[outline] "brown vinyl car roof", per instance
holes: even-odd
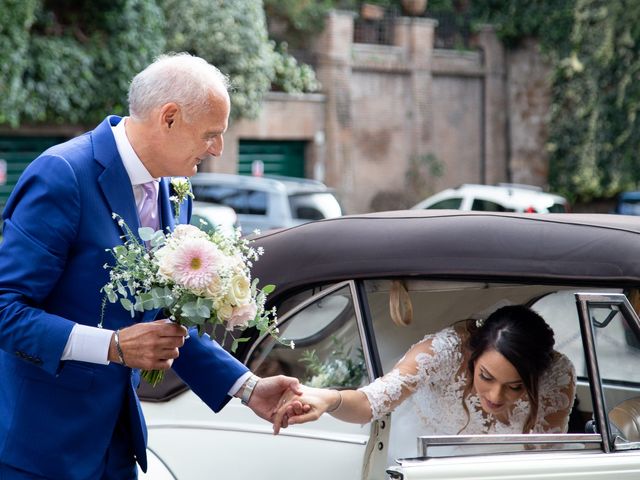
[[[270,298],[271,302],[290,290],[312,285],[354,278],[406,276],[421,276],[433,278],[474,279],[531,283],[553,283],[640,286],[640,217],[600,214],[531,214],[468,212],[439,210],[410,210],[348,216],[314,222],[262,235],[256,239],[255,246],[264,246],[265,253],[254,266],[253,275],[260,279],[260,285],[275,284],[277,288]]]

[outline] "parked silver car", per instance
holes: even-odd
[[[238,221],[243,233],[248,234],[257,229],[263,232],[274,229],[293,226],[311,221],[341,216],[343,212],[334,192],[321,182],[312,180],[289,177],[250,176],[214,173],[199,173],[191,179],[195,200],[202,202],[210,202],[228,206],[234,209],[238,217]]]
[[[541,314],[555,332],[555,348],[571,360],[577,373],[576,397],[567,434],[430,436],[418,431],[414,410],[401,408],[367,425],[345,423],[325,414],[316,422],[289,427],[274,438],[270,426],[234,399],[216,415],[175,377],[155,389],[141,390],[149,431],[149,446],[170,478],[184,480],[208,478],[261,479],[460,480],[464,479],[627,480],[639,478],[640,464],[640,296],[640,216],[419,211],[412,210],[345,217],[303,225],[257,237],[256,244],[266,250],[253,272],[264,283],[277,285],[266,307],[278,307],[280,335],[295,342],[294,350],[266,336],[243,343],[236,354],[259,375],[289,374],[311,385],[355,389],[390,371],[410,346],[428,334],[505,303],[526,304]]]

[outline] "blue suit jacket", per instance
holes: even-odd
[[[116,421],[121,414],[128,418],[133,449],[139,465],[146,470],[146,428],[135,389],[139,381],[139,373],[117,364],[101,365],[60,359],[74,323],[96,326],[100,318],[101,288],[108,280],[108,273],[102,266],[113,261],[106,250],[121,242],[122,231],[112,218],[112,211],[120,214],[135,232],[139,225],[131,184],[116,147],[110,126],[119,123],[120,117],[110,116],[94,130],[44,152],[25,170],[4,209],[4,238],[0,248],[0,462],[42,476],[59,479],[92,479],[100,477]],[[213,410],[219,411],[229,399],[226,392],[247,369],[208,338],[192,332],[172,367]],[[134,319],[118,304],[107,304],[104,327],[115,330],[144,319],[140,316]],[[159,205],[163,227],[173,228],[174,223],[168,179],[161,179]],[[183,206],[180,220],[185,223],[190,215],[191,200]]]

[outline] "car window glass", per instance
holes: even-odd
[[[284,318],[279,326],[282,343],[278,343],[270,337],[266,338],[252,353],[247,363],[258,376],[268,376],[278,374],[290,375],[299,378],[303,384],[318,387],[356,388],[368,381],[363,349],[358,332],[354,307],[349,286],[345,286],[336,291],[323,296],[288,318]],[[290,342],[294,343],[295,348],[290,348]]]
[[[267,199],[268,197],[266,193],[261,191],[247,191],[247,209],[246,213],[254,215],[266,215],[267,211]]]
[[[472,204],[471,210],[478,211],[504,212],[512,212],[516,210],[514,210],[503,206],[499,204],[488,200],[475,198]]]
[[[242,210],[246,209],[246,192],[247,191],[230,186],[218,185],[199,185],[195,184],[192,186],[195,200],[200,201],[204,201],[212,203],[217,203],[231,207],[239,213]]]
[[[462,198],[458,197],[454,197],[456,198],[451,198],[440,201],[435,203],[425,208],[429,209],[459,209],[462,202]]]
[[[220,185],[193,185],[193,189],[195,200],[221,204],[231,207],[239,214],[245,214],[266,215],[267,209],[268,195],[264,192],[230,186]]]
[[[291,208],[293,218],[303,220],[318,220],[337,217],[342,215],[341,207],[335,196],[331,193],[313,193],[297,194],[289,196],[289,201]]]

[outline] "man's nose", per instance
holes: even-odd
[[[207,153],[215,157],[217,157],[221,155],[223,150],[224,144],[223,138],[224,137],[220,136],[219,137],[211,141],[207,149]]]

